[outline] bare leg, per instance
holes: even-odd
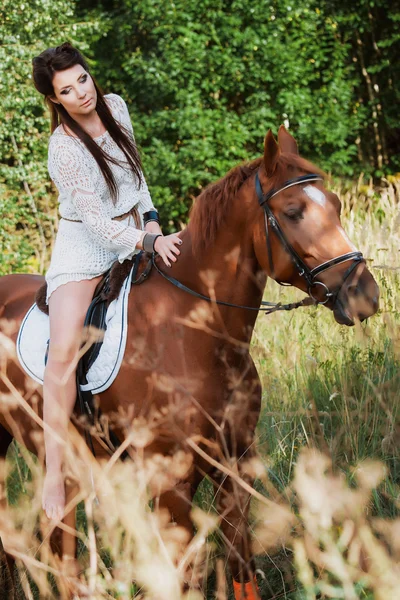
[[[49,354],[49,358],[46,366],[44,380],[44,401],[43,416],[44,420],[64,441],[67,437],[68,423],[75,403],[76,395],[75,369],[71,369],[71,363],[54,360]],[[51,432],[45,432],[46,474],[43,491],[43,507],[49,519],[62,519],[65,503],[65,491],[62,470],[64,454],[64,448],[53,436]],[[67,378],[66,374],[69,367],[71,373]]]
[[[65,445],[54,436],[55,432],[65,443],[67,439],[68,424],[76,399],[76,385],[75,381],[76,363],[79,353],[82,330],[87,309],[92,299],[95,288],[102,276],[91,279],[75,282],[70,282],[59,287],[52,293],[49,299],[50,336],[49,353],[44,375],[43,394],[43,414],[44,422],[52,429],[44,431],[46,462],[46,475],[43,490],[42,505],[49,519],[61,519],[64,513],[65,501],[65,487],[62,469],[64,463]]]

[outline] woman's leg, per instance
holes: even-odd
[[[75,282],[69,282],[58,287],[49,297],[50,340],[48,358],[44,374],[43,393],[43,415],[44,421],[62,440],[66,440],[69,420],[76,400],[76,384],[75,377],[77,360],[81,343],[81,337],[86,313],[92,299],[94,291],[101,278],[100,276],[92,279]],[[61,519],[64,513],[65,501],[65,489],[62,471],[64,456],[64,446],[46,429],[44,433],[46,462],[46,475],[44,484],[42,501],[44,510],[50,519]]]

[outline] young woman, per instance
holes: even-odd
[[[45,430],[46,475],[43,492],[43,508],[50,519],[61,519],[64,513],[65,491],[63,472],[63,444],[59,439],[66,440],[68,424],[76,399],[75,370],[85,315],[101,276],[117,259],[121,262],[130,258],[141,249],[158,252],[167,266],[176,261],[181,241],[177,234],[163,236],[158,221],[158,213],[154,207],[145,181],[128,111],[125,101],[116,94],[103,95],[90,73],[84,57],[68,42],[54,48],[49,48],[33,59],[33,79],[35,87],[44,97],[51,114],[51,132],[48,151],[48,171],[59,192],[59,209],[61,217],[49,268],[46,274],[50,327],[50,342],[43,387],[43,419],[51,428]]]

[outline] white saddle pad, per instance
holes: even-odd
[[[98,356],[87,373],[87,384],[80,386],[82,390],[90,390],[94,393],[99,393],[110,387],[117,375],[123,359],[126,344],[128,324],[127,317],[128,300],[131,287],[132,269],[123,284],[119,296],[110,303],[106,315],[106,328],[102,345]],[[40,310],[35,302],[28,311],[21,324],[16,343],[16,349],[19,360],[26,373],[38,383],[43,384],[45,364],[45,356],[49,339],[49,317]]]

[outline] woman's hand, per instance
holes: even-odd
[[[178,235],[174,233],[166,236],[160,236],[155,240],[154,249],[162,258],[165,264],[169,267],[171,267],[170,261],[176,262],[177,258],[175,255],[179,255],[180,251],[177,246],[182,244],[182,241]]]

